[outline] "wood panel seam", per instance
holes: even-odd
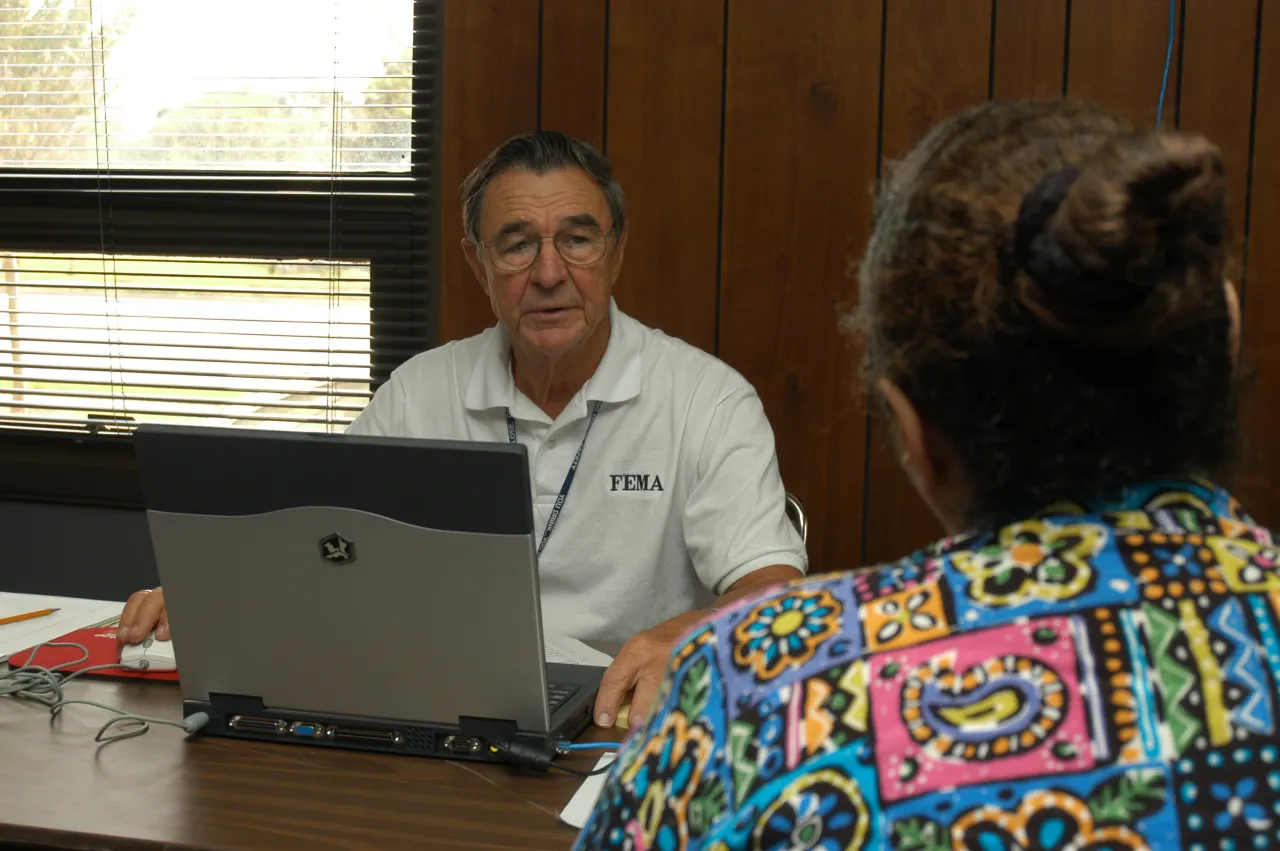
[[[1243,219],[1241,226],[1243,230],[1240,275],[1239,296],[1242,311],[1245,309],[1248,289],[1248,264],[1251,241],[1251,225],[1254,188],[1255,160],[1261,60],[1261,51],[1263,31],[1263,0],[1257,0],[1250,117],[1245,205]]]

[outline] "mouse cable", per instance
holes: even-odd
[[[81,658],[47,667],[29,664],[0,675],[0,695],[39,702],[49,707],[51,716],[56,717],[66,705],[86,705],[116,713],[118,717],[111,719],[102,726],[95,737],[95,741],[108,743],[141,735],[147,732],[152,724],[178,727],[190,734],[198,732],[208,723],[208,715],[200,711],[180,721],[137,715],[109,705],[87,700],[67,700],[62,693],[67,683],[81,674],[108,669],[130,670],[118,663],[92,666],[67,674],[64,668],[86,661],[89,657],[88,649],[79,643],[47,642],[36,646],[30,653],[28,661],[35,658],[39,650],[45,647],[67,647],[79,650],[82,654]],[[113,726],[126,722],[136,725],[123,731],[105,735]]]

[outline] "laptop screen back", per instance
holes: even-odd
[[[219,693],[255,697],[271,708],[432,723],[456,723],[462,716],[513,720],[523,730],[544,731],[549,727],[527,458],[522,446],[187,427],[142,426],[134,438],[157,566],[166,598],[184,698],[204,701]]]

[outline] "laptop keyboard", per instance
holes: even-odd
[[[553,713],[578,691],[581,686],[568,684],[548,684],[547,693],[550,711]]]

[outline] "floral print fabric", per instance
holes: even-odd
[[[1121,851],[1176,848],[1222,851],[1280,848],[1280,735],[1276,730],[1280,675],[1280,560],[1270,534],[1242,514],[1232,497],[1206,481],[1135,487],[1112,506],[1062,506],[989,534],[944,541],[894,565],[862,573],[813,577],[738,605],[696,629],[675,652],[656,713],[626,741],[577,847],[639,849],[829,849]]]

